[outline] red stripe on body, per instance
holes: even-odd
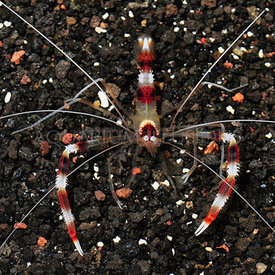
[[[211,213],[208,213],[205,219],[204,218],[204,222],[208,224],[209,225],[215,220],[218,215],[220,211],[220,208],[219,210],[215,209],[212,209]]]
[[[154,54],[152,50],[152,42],[151,38],[147,37],[143,38],[147,40],[148,40],[149,46],[150,47],[145,49],[143,48],[144,44],[144,39],[140,45],[140,51],[137,58],[140,68],[140,74],[152,73],[152,63],[155,58]],[[136,98],[139,101],[144,104],[151,104],[151,103],[156,101],[156,93],[154,85],[154,83],[151,83],[151,85],[147,85],[143,83],[139,83]]]
[[[61,209],[70,210],[70,206],[68,198],[68,195],[66,190],[58,190],[57,192],[60,205]]]
[[[155,58],[153,53],[150,51],[142,51],[138,54],[138,58],[137,58],[139,63],[142,64],[148,64],[150,65],[152,63]],[[150,67],[152,66],[148,66]]]
[[[219,190],[218,194],[220,194],[220,195],[229,197],[231,194],[233,190],[223,181],[223,182]],[[230,184],[230,186],[234,188],[236,182],[235,178],[231,177],[228,177],[225,179],[228,184]]]
[[[62,155],[60,159],[58,167],[58,171],[57,174],[62,174],[67,175],[69,171],[69,163],[70,165],[69,157],[66,155]]]
[[[234,144],[228,147],[228,154],[227,159],[228,163],[239,163],[239,148],[237,143]]]
[[[138,87],[137,96],[136,95],[137,100],[138,100],[144,104],[149,104],[155,101],[156,101],[156,95],[155,88],[151,86],[141,86],[143,87]]]
[[[142,66],[140,62],[141,72],[146,73],[153,71],[152,70],[152,68],[151,63],[144,63],[143,61]]]
[[[77,241],[78,239],[76,233],[75,225],[73,222],[69,224],[67,224],[67,229],[70,236],[73,242]]]
[[[221,210],[221,208],[216,206],[214,201],[204,221],[206,223],[209,225],[215,220]],[[233,190],[223,181],[218,193],[218,195],[219,195],[225,199],[225,201],[227,201]],[[231,177],[226,178],[226,180],[227,183],[234,188],[236,182],[235,178]]]
[[[57,192],[60,205],[61,209],[69,212],[70,214],[71,212],[71,210],[68,198],[68,194],[67,194],[66,190],[58,190]],[[76,231],[74,222],[72,221],[67,224],[68,223],[66,223],[67,229],[70,236],[74,243],[77,239],[78,239],[76,235]],[[66,220],[64,221],[66,222]]]

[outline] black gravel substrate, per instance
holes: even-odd
[[[218,180],[204,166],[199,166],[187,183],[182,185],[181,169],[192,165],[192,160],[169,147],[161,146],[159,151],[164,153],[153,159],[144,151],[138,154],[137,162],[142,171],[131,184],[132,196],[122,201],[128,209],[121,211],[110,194],[106,161],[108,153],[83,166],[69,178],[68,192],[79,238],[85,253],[84,258],[78,255],[62,221],[56,193],[52,192],[25,221],[28,229],[18,229],[8,241],[0,255],[0,274],[257,274],[275,274],[274,236],[271,229],[234,193],[217,219],[200,237],[194,237],[194,232],[205,216],[217,192]],[[234,94],[204,87],[195,93],[177,119],[177,126],[227,119],[257,119],[274,120],[275,103],[274,90],[274,7],[271,0],[259,1],[149,1],[148,5],[134,4],[129,8],[128,1],[57,1],[16,0],[6,2],[66,52],[94,78],[104,78],[107,82],[116,84],[121,90],[118,100],[130,112],[134,111],[134,99],[138,73],[135,50],[137,37],[143,33],[150,34],[155,42],[156,61],[154,68],[155,79],[163,86],[161,91],[162,109],[168,109],[185,98],[219,53],[218,47],[226,48],[260,11],[267,7],[269,11],[250,29],[250,33],[237,42],[243,54],[236,60],[231,51],[213,70],[206,80],[232,88],[248,83],[247,87],[240,91],[244,96],[243,104],[232,100]],[[13,135],[11,133],[38,120],[44,114],[29,114],[0,120],[0,229],[1,245],[13,227],[47,191],[54,183],[57,166],[64,147],[61,138],[66,133],[85,135],[94,135],[105,130],[117,134],[112,124],[88,117],[64,114],[58,114],[32,129]],[[0,7],[0,47],[1,57],[0,78],[0,109],[2,116],[19,112],[43,109],[57,109],[89,83],[88,79],[60,53],[3,7]],[[274,227],[274,127],[267,123],[241,123],[235,126],[226,123],[226,131],[234,133],[239,141],[241,166],[237,189],[263,216]],[[112,172],[118,189],[127,184],[131,177],[132,162],[136,151],[136,146],[120,149],[112,162]],[[169,155],[166,161],[169,173],[177,186],[177,198],[164,186],[154,190],[152,185],[155,180],[164,181],[162,155]],[[200,154],[200,158],[218,171],[218,156]],[[102,146],[86,153],[71,166],[71,170],[97,152],[106,148]],[[25,53],[18,65],[11,62],[11,55],[23,49]],[[69,109],[101,114],[86,106],[76,104]],[[42,155],[40,147],[44,141],[49,141],[50,151]],[[105,201],[98,201],[93,193],[100,190],[106,195]],[[177,143],[192,152],[192,143],[184,140]],[[98,91],[93,87],[89,92],[89,100],[94,101]],[[161,120],[163,127],[167,127],[172,119],[170,115]],[[48,241],[44,247],[36,245],[39,237],[43,237]],[[99,23],[108,31],[100,34],[94,30]],[[98,165],[100,179],[95,180],[94,163]],[[5,104],[5,97],[11,91],[11,100]],[[225,68],[224,62],[233,63],[233,68]],[[231,105],[236,113],[230,113],[225,109]],[[209,142],[199,140],[203,149]],[[185,162],[180,164],[175,161],[181,158]],[[103,247],[99,248],[99,242],[104,243]]]

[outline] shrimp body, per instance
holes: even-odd
[[[138,88],[136,98],[136,112],[133,118],[133,126],[138,138],[137,138],[140,145],[145,147],[151,154],[151,155],[155,155],[157,150],[161,143],[159,139],[160,131],[160,123],[159,116],[157,112],[156,103],[157,98],[156,93],[154,82],[154,78],[152,70],[152,63],[155,57],[153,51],[153,42],[151,37],[146,36],[139,38],[139,49],[138,60],[140,68],[140,73],[138,79]]]

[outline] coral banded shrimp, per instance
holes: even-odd
[[[157,129],[158,128],[154,126],[153,129]],[[151,126],[150,127],[152,128],[152,123],[150,124]],[[23,152],[23,156],[24,154],[26,152]],[[30,154],[25,154],[28,156]],[[232,159],[235,161],[237,159]],[[144,126],[146,126],[145,124]],[[146,136],[145,134],[144,136]],[[20,172],[19,170],[18,172]],[[150,77],[149,76],[149,78],[150,78]],[[148,130],[148,127],[147,128]],[[154,132],[154,131],[153,130],[153,132]],[[148,136],[148,135],[147,134],[147,136]],[[151,151],[152,153],[152,150]],[[66,171],[67,173],[67,170]],[[167,194],[166,193],[166,195],[167,195]]]

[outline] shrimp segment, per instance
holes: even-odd
[[[225,180],[228,184],[234,188],[236,181],[235,177],[237,177],[239,172],[240,165],[239,164],[239,148],[235,138],[233,134],[216,132],[210,132],[209,134],[205,133],[198,133],[198,136],[203,137],[210,137],[212,140],[225,142],[229,144],[227,152],[227,169],[226,174],[227,172],[227,177]],[[216,218],[228,199],[232,192],[232,188],[230,188],[224,181],[220,181],[221,186],[217,195],[206,217],[198,228],[195,232],[196,236],[200,235]]]
[[[59,162],[58,170],[55,185],[58,190],[57,192],[60,206],[68,232],[77,250],[82,257],[83,255],[83,251],[80,244],[78,239],[76,233],[74,218],[72,214],[67,192],[66,190],[68,174],[69,174],[69,167],[70,161],[69,157],[71,153],[82,152],[86,150],[91,146],[105,143],[109,143],[112,138],[102,138],[104,139],[99,139],[79,142],[75,144],[71,144],[67,146],[63,152]],[[115,137],[112,139],[115,140]]]
[[[80,255],[83,256],[83,251],[80,244],[76,234],[76,231],[74,222],[74,218],[72,214],[67,192],[66,190],[67,180],[67,176],[69,172],[69,164],[70,162],[69,157],[70,153],[75,153],[79,151],[83,151],[87,149],[88,142],[84,141],[86,142],[81,142],[74,144],[66,146],[65,150],[64,150],[61,158],[60,158],[57,175],[56,182],[56,187],[58,190],[57,192],[61,210],[63,215],[66,226],[67,226],[68,232]]]

